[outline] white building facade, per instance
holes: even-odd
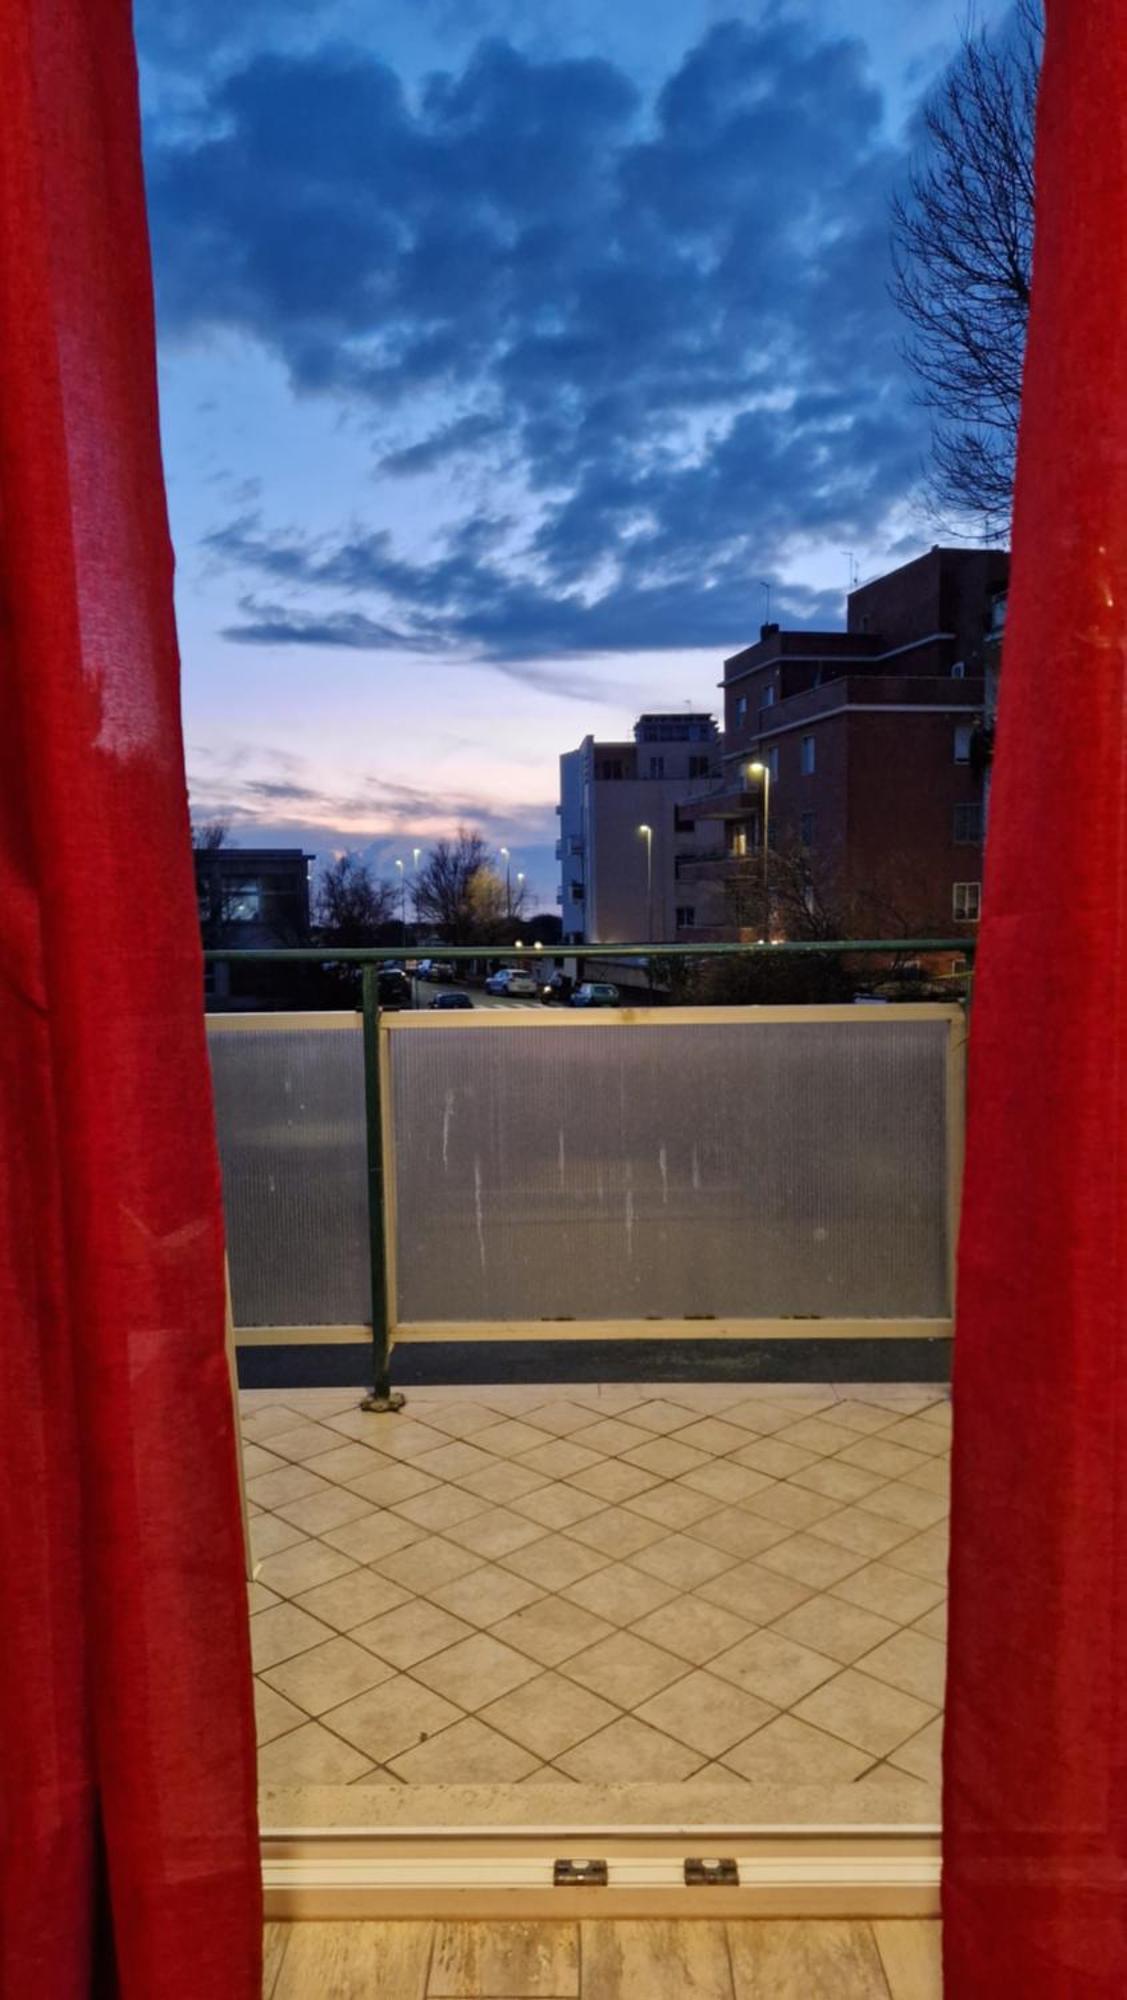
[[[720,774],[720,738],[715,718],[704,712],[641,715],[629,741],[599,742],[590,736],[560,759],[560,832],[557,848],[561,874],[559,897],[565,943],[685,943],[722,920],[720,888],[683,875],[686,864],[702,858],[716,827],[693,818],[685,805]]]

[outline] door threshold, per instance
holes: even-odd
[[[565,1825],[478,1828],[278,1827],[263,1834],[261,1846],[266,1917],[279,1922],[305,1919],[532,1920],[595,1918],[925,1918],[939,1915],[940,1835],[936,1826],[884,1825],[640,1827]]]

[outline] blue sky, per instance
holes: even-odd
[[[239,841],[369,850],[380,868],[465,820],[514,850],[545,906],[553,906],[556,758],[588,732],[615,737],[642,707],[717,706],[721,659],[756,635],[769,579],[774,616],[815,625],[839,618],[850,556],[867,576],[936,539],[916,500],[927,435],[902,364],[887,287],[887,197],[903,174],[920,100],[955,46],[964,0],[748,0],[551,0],[138,0],[166,466],[175,543],[190,785],[198,814],[227,816]]]

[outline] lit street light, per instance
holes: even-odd
[[[402,942],[405,949],[407,941],[406,901],[405,862],[401,859],[396,859],[395,866],[399,873],[399,891],[401,920]]]
[[[637,829],[638,833],[646,842],[647,878],[647,923],[646,942],[653,943],[653,835],[652,828],[643,822]]]
[[[505,874],[506,884],[506,917],[511,920],[512,914],[511,869],[511,857],[510,850],[503,845],[499,851],[506,864]]]
[[[770,783],[771,777],[769,766],[760,760],[749,764],[749,774],[761,780],[763,791],[762,841],[763,851],[764,927],[768,937],[770,936],[770,897],[769,842]]]

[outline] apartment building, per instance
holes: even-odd
[[[685,872],[721,893],[726,908],[715,936],[798,935],[831,913],[844,936],[902,931],[948,935],[972,931],[981,911],[984,822],[984,711],[1009,558],[1003,551],[938,548],[849,594],[845,630],[812,632],[763,625],[758,641],[725,661],[723,784],[698,795],[691,807],[698,824],[712,823],[712,852]],[[764,821],[768,828],[770,867],[763,868]]]
[[[205,947],[240,951],[304,945],[310,941],[310,871],[314,857],[297,848],[224,847],[197,849],[194,856],[201,935]],[[273,987],[269,968],[258,965],[241,968],[222,961],[206,967],[205,991],[210,1006],[238,1005],[246,1008],[260,1003]]]
[[[587,736],[577,749],[561,756],[558,857],[561,871],[560,900],[564,942],[609,943],[691,941],[698,930],[709,931],[724,918],[722,886],[691,876],[691,867],[718,838],[716,825],[699,823],[686,803],[721,776],[720,741],[715,717],[701,711],[640,715],[630,739],[606,743]]]

